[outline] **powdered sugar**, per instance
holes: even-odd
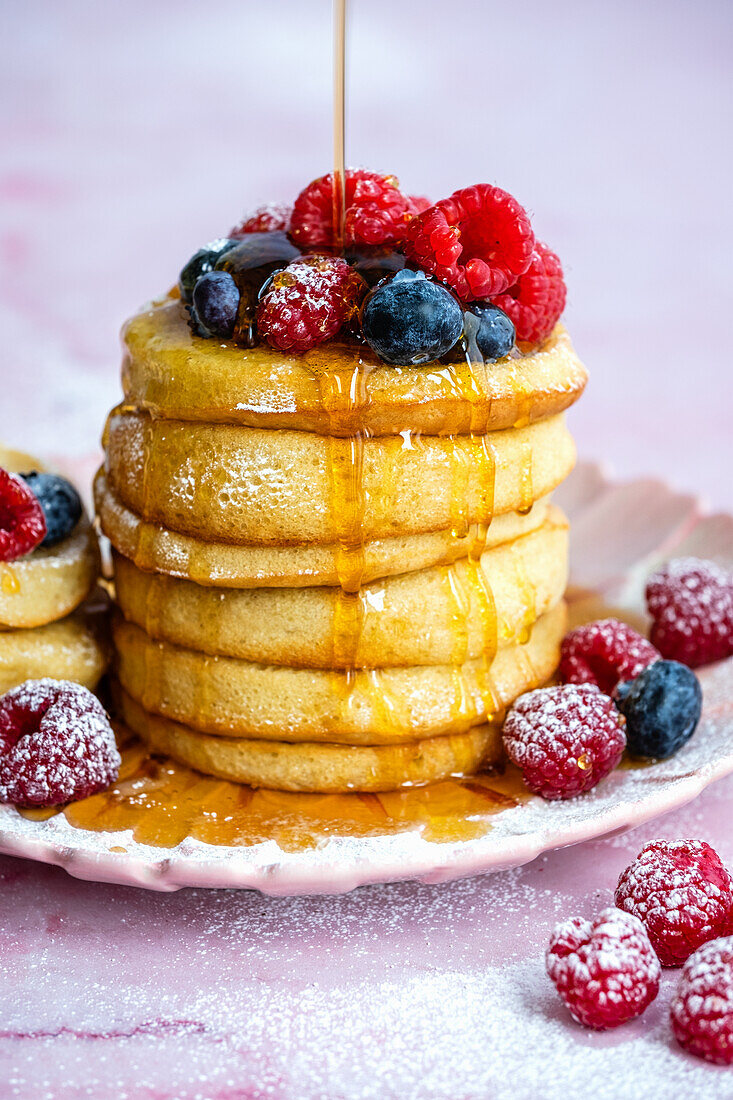
[[[685,964],[671,1008],[672,1025],[678,1041],[693,1054],[719,1064],[733,1065],[733,935],[715,940],[701,947]]]
[[[45,679],[26,682],[0,698],[0,801],[37,806],[49,806],[86,796],[107,786],[117,775],[120,759],[111,727],[103,708],[94,695],[78,683]]]
[[[659,571],[649,578],[646,588],[646,599],[649,612],[653,620],[651,639],[664,656],[681,661],[693,667],[712,662],[733,654],[733,576],[712,562],[689,557],[672,559]]]
[[[634,678],[660,655],[652,644],[627,624],[613,618],[608,618],[583,625],[568,633],[562,642],[559,674],[563,681],[578,684],[586,683],[595,684],[610,695],[619,682]]]

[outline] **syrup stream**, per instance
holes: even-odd
[[[334,243],[337,251],[343,254],[344,248],[345,196],[345,47],[346,39],[347,0],[333,0],[333,211]]]

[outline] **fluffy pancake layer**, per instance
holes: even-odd
[[[575,446],[561,414],[524,427],[477,437],[382,437],[357,441],[325,438],[308,433],[154,420],[147,415],[120,409],[110,415],[106,437],[106,472],[108,483],[121,502],[141,519],[198,539],[239,544],[271,545],[344,542],[349,543],[465,527],[511,511],[528,511],[534,501],[551,492],[569,473],[575,462]]]
[[[124,505],[110,487],[105,472],[100,470],[95,481],[95,502],[102,529],[117,551],[145,571],[158,572],[193,581],[202,586],[227,587],[295,587],[340,584],[342,546],[338,543],[279,546],[238,545],[195,538],[143,520]],[[467,555],[477,535],[476,525],[471,525],[464,536],[447,530],[366,541],[362,547],[361,580],[365,584],[379,578],[449,563]],[[544,498],[535,503],[525,516],[512,512],[494,517],[488,530],[486,546],[491,547],[511,540],[538,528],[547,517],[548,501]]]
[[[82,609],[59,621],[30,629],[6,631],[0,633],[0,694],[27,680],[47,677],[77,682],[93,690],[97,686],[106,666],[105,649],[89,616]]]
[[[548,679],[556,667],[566,620],[566,608],[562,602],[536,622],[527,643],[500,648],[493,660],[471,660],[459,666],[429,666],[349,671],[328,671],[270,666],[224,657],[214,657],[151,639],[138,627],[119,618],[113,624],[117,676],[125,691],[149,711],[218,736],[294,742],[318,741],[357,745],[392,744],[464,731],[485,721],[493,721],[515,697]]]
[[[562,598],[567,578],[567,520],[553,507],[541,528],[510,542],[486,550],[478,566],[464,559],[450,565],[412,572],[363,586],[358,594],[346,594],[336,587],[232,589],[217,589],[163,575],[142,572],[120,554],[115,555],[116,597],[126,619],[144,629],[152,638],[211,654],[291,667],[328,668],[460,664],[493,648],[518,642],[538,617],[553,607]]]
[[[481,364],[441,365],[394,367],[382,363],[365,348],[328,343],[301,357],[283,355],[263,345],[250,350],[193,336],[188,326],[186,310],[178,299],[168,298],[150,305],[129,320],[124,330],[123,384],[126,401],[159,417],[213,423],[235,423],[262,428],[288,428],[328,435],[348,435],[363,431],[375,435],[397,435],[404,431],[437,433],[499,430],[551,416],[569,407],[581,394],[588,378],[564,328],[559,325],[549,339],[529,354],[485,367]]]
[[[499,726],[483,725],[461,734],[416,741],[408,744],[357,747],[318,743],[295,744],[211,737],[178,723],[148,713],[121,689],[116,689],[116,703],[122,719],[154,751],[171,757],[203,773],[251,786],[293,791],[333,793],[352,791],[376,792],[420,785],[454,776],[470,774],[499,760],[501,755],[501,735]]]

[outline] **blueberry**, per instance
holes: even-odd
[[[237,342],[251,348],[257,343],[255,322],[258,297],[263,286],[273,274],[283,269],[302,254],[293,246],[284,232],[273,231],[247,234],[217,260],[215,269],[229,272],[235,280],[241,296],[238,320]]]
[[[459,339],[463,326],[463,317],[460,305],[446,288],[426,278],[424,273],[405,269],[372,290],[366,299],[362,314],[362,331],[365,339],[379,357],[390,364],[405,365],[431,362],[445,354]]]
[[[240,298],[240,292],[231,273],[220,271],[213,271],[203,275],[198,279],[194,288],[191,316],[203,335],[227,339],[232,336],[236,321]]]
[[[483,358],[484,361],[493,362],[508,355],[515,343],[515,326],[507,314],[495,305],[487,302],[473,302],[464,308],[464,334],[471,359]]]
[[[615,697],[617,706],[626,719],[627,749],[633,757],[663,759],[673,755],[692,735],[700,718],[702,703],[702,690],[696,675],[686,666],[674,661],[658,660],[641,672],[635,679],[623,682],[616,688]]]
[[[39,501],[46,521],[47,532],[41,544],[43,546],[53,546],[69,536],[80,520],[82,513],[82,502],[74,486],[66,479],[57,475],[35,472],[21,475]]]
[[[200,276],[213,270],[221,255],[238,244],[238,240],[226,238],[221,238],[211,242],[195,253],[180,272],[179,281],[179,287],[182,299],[186,303],[190,304],[195,284]]]
[[[378,283],[404,269],[406,262],[406,257],[401,253],[389,250],[372,250],[374,251],[347,254],[347,258],[357,272],[362,276],[369,287],[373,287]]]

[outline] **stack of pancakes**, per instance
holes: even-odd
[[[575,450],[562,413],[581,393],[587,376],[560,326],[542,348],[492,365],[460,363],[389,367],[358,347],[333,343],[296,358],[263,347],[246,350],[191,335],[182,303],[171,296],[133,317],[125,329],[124,403],[111,412],[105,434],[106,461],[95,482],[101,526],[113,544],[118,613],[113,627],[117,700],[124,721],[155,749],[204,772],[256,786],[305,791],[379,791],[471,772],[499,757],[501,715],[517,695],[547,680],[556,667],[566,617],[562,599],[567,575],[567,523],[548,497],[574,466]]]
[[[95,688],[105,668],[105,652],[93,624],[95,616],[87,601],[97,585],[100,563],[97,536],[85,513],[68,537],[52,546],[41,546],[16,561],[0,564],[0,694],[28,679],[47,677],[78,682],[91,689]],[[36,458],[0,446],[0,466],[11,472],[26,472],[45,469]]]

